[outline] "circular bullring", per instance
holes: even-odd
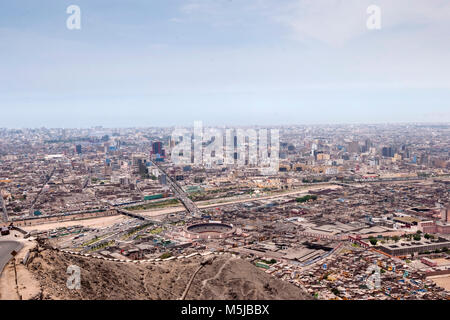
[[[225,238],[232,235],[235,231],[235,228],[231,225],[223,223],[214,222],[199,223],[188,226],[185,229],[185,236],[191,239],[218,239]]]

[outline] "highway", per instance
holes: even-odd
[[[154,224],[160,225],[163,223],[160,221],[151,219],[147,217],[124,209],[116,208],[115,209],[116,211],[121,214],[134,218],[145,221],[147,221]],[[113,209],[112,206],[111,208]]]
[[[45,183],[42,186],[32,203],[29,211],[29,215],[33,217],[34,215],[34,207],[38,200],[44,189],[47,184],[51,179],[56,170],[56,168],[55,166],[52,170],[46,177]]]
[[[0,273],[2,272],[4,267],[12,257],[11,252],[15,250],[15,251],[19,251],[23,246],[23,244],[19,242],[16,241],[0,240]]]
[[[164,169],[157,164],[153,161],[151,161],[151,164],[155,166],[162,174],[166,175],[167,180],[174,194],[181,202],[188,212],[192,215],[196,217],[200,217],[201,216],[201,212],[200,210],[193,201],[189,198],[187,194],[178,183],[171,178],[164,170]]]

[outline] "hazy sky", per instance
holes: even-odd
[[[36,127],[143,126],[192,125],[194,120],[201,120],[207,125],[346,123],[413,122],[450,122],[450,0],[170,0],[1,0],[0,8],[0,127]],[[382,30],[367,30],[367,8],[371,3],[381,7]],[[81,8],[81,30],[67,30],[67,7],[73,3]]]

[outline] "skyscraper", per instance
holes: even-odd
[[[385,157],[394,157],[394,151],[392,147],[383,147],[382,150],[382,156]]]
[[[348,144],[347,152],[348,151],[350,153],[359,153],[360,151],[359,143],[357,141],[353,141]]]
[[[156,141],[157,142],[153,142],[152,147],[152,154],[157,154],[161,155],[162,153],[162,142]]]

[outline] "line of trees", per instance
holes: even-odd
[[[297,202],[301,203],[306,202],[310,200],[317,200],[317,195],[305,195],[305,196],[297,198],[296,199]]]

